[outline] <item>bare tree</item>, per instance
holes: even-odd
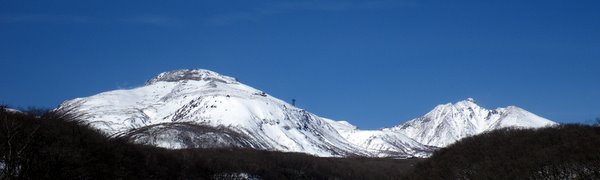
[[[18,177],[20,173],[27,168],[30,161],[26,152],[32,143],[33,137],[38,130],[39,126],[35,127],[33,131],[27,132],[24,128],[23,122],[16,119],[12,119],[16,116],[10,116],[8,113],[2,112],[0,116],[0,122],[3,127],[0,136],[0,140],[2,140],[0,148],[1,155],[0,156],[0,179],[9,179],[13,177]]]

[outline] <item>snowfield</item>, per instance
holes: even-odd
[[[538,116],[518,107],[512,106],[490,110],[478,106],[472,98],[452,104],[451,103],[439,105],[424,116],[409,121],[401,125],[386,130],[398,132],[404,134],[420,143],[431,146],[440,147],[445,147],[465,137],[476,135],[488,131],[508,127],[536,128],[554,125],[558,124],[557,123]]]
[[[326,119],[289,104],[266,93],[241,83],[234,78],[226,76],[207,70],[180,70],[162,73],[146,82],[144,86],[132,89],[110,91],[87,97],[66,101],[55,110],[78,115],[81,119],[110,136],[122,136],[130,138],[133,142],[174,149],[187,148],[230,147],[243,147],[286,152],[301,152],[326,157],[360,156],[405,158],[414,157],[427,157],[438,147],[443,147],[461,138],[497,128],[513,126],[526,127],[539,127],[555,123],[532,114],[517,107],[502,108],[494,110],[483,109],[470,100],[452,104],[440,105],[423,117],[412,120],[402,125],[391,128],[378,130],[360,130],[348,122]]]

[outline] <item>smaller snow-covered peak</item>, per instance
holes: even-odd
[[[433,111],[429,112],[432,113],[440,112],[457,111],[471,111],[475,110],[484,109],[474,102],[477,102],[472,98],[468,98],[468,99],[453,103],[442,104],[435,107]]]
[[[22,112],[18,110],[5,107],[1,108],[3,109],[7,112],[12,113],[22,113]]]
[[[218,81],[229,84],[238,83],[238,82],[235,78],[218,74],[218,73],[209,70],[201,69],[182,69],[178,70],[160,73],[159,75],[147,81],[146,81],[145,85],[150,85],[160,81],[167,82],[174,82],[187,80],[200,81]]]
[[[475,100],[472,98],[467,98],[467,99],[460,101],[456,103],[455,102],[455,106],[462,106],[475,107],[479,107],[479,105],[477,105]]]
[[[351,131],[358,130],[358,127],[355,126],[346,121],[337,121],[325,118],[322,118],[322,119],[333,127],[338,131]]]
[[[401,125],[391,128],[392,131],[398,131],[419,142],[426,145],[440,147],[444,147],[457,141],[462,138],[478,134],[483,132],[501,128],[510,127],[535,128],[549,126],[557,123],[538,116],[525,110],[515,106],[509,106],[504,108],[490,109],[482,108],[471,98],[465,100],[454,103],[450,103],[439,105],[433,110],[429,112],[422,117],[416,118]]]

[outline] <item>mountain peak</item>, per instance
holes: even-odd
[[[182,69],[178,70],[170,71],[161,73],[155,77],[147,81],[146,81],[145,85],[149,85],[153,84],[157,82],[175,82],[188,80],[197,81],[218,81],[229,84],[238,83],[237,79],[232,77],[221,75],[213,71],[208,70],[204,69]]]
[[[517,127],[534,128],[557,124],[547,119],[538,116],[525,110],[515,106],[509,106],[504,108],[490,109],[483,108],[476,104],[472,98],[467,99],[453,104],[450,103],[439,105],[433,110],[421,117],[414,119],[392,129],[400,132],[410,137],[423,144],[439,147],[444,147],[460,139],[487,131],[507,127]]]
[[[480,108],[480,107],[473,98],[467,98],[467,99],[460,101],[452,105],[458,108],[458,107],[477,108],[475,107]]]
[[[468,98],[465,100],[464,101],[475,103],[477,102],[474,100],[475,99],[468,97],[470,98]]]
[[[201,69],[183,69],[168,72],[164,72],[147,81],[145,86],[138,87],[131,89],[110,91],[87,97],[66,101],[54,111],[77,115],[89,125],[113,137],[122,137],[137,143],[167,148],[239,147],[276,151],[301,152],[319,156],[362,156],[402,158],[411,157],[427,157],[431,152],[431,148],[415,141],[399,133],[387,131],[364,131],[347,122],[339,122],[323,118],[301,109],[296,108],[272,96],[267,96],[264,92],[239,82],[235,78],[224,76],[212,71]]]
[[[453,103],[449,103],[443,104],[436,106],[432,112],[439,112],[454,111],[461,110],[459,111],[467,110],[472,111],[476,109],[485,109],[476,104],[474,99],[472,98],[468,98],[468,99],[460,101]]]

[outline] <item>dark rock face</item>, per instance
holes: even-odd
[[[217,81],[223,83],[233,84],[239,82],[235,78],[222,75],[212,71],[199,69],[196,70],[185,69],[181,70],[177,70],[162,73],[155,77],[145,82],[146,85],[150,85],[160,81],[169,82],[175,82],[188,80],[199,81]]]
[[[192,123],[163,123],[144,127],[130,131],[122,136],[132,142],[142,144],[152,145],[167,148],[223,148],[227,147],[248,148],[254,148],[262,146],[256,143],[249,137],[231,130],[225,127],[214,127],[194,124]]]

